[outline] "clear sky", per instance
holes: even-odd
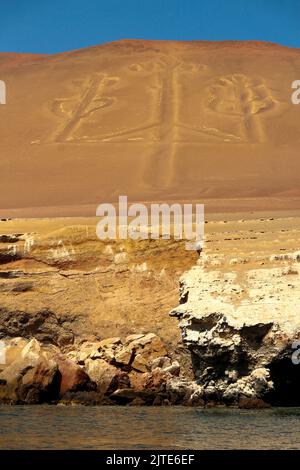
[[[269,41],[300,48],[300,0],[0,0],[0,51],[51,53],[71,50],[121,39],[140,39],[211,40],[241,40],[248,39]]]

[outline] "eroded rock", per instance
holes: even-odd
[[[96,388],[96,384],[91,380],[89,376],[84,369],[79,366],[70,359],[62,355],[58,355],[56,358],[60,375],[61,376],[60,385],[60,396],[64,396],[67,392],[90,391],[94,391]]]
[[[36,339],[29,340],[21,338],[6,339],[7,361],[0,368],[0,403],[21,403],[30,404],[48,402],[58,402],[62,404],[132,404],[136,406],[158,404],[165,404],[168,399],[175,404],[180,404],[180,396],[173,397],[177,394],[174,385],[172,395],[167,393],[167,383],[178,379],[180,368],[178,361],[172,361],[169,356],[160,356],[167,352],[160,338],[151,333],[130,336],[124,342],[119,338],[109,338],[96,342],[85,341],[64,354],[59,347],[49,343],[43,344]],[[143,357],[146,372],[133,366],[135,359]]]

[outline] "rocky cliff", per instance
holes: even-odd
[[[80,340],[88,340],[95,341],[114,336],[126,337],[131,334],[153,332],[159,335],[167,344],[175,346],[180,337],[177,325],[165,313],[176,303],[178,288],[178,279],[182,273],[194,264],[197,256],[194,252],[186,252],[184,244],[173,240],[114,240],[100,241],[96,235],[97,219],[12,220],[0,222],[0,338],[21,336],[29,339],[33,337],[42,342],[48,342],[63,348]]]

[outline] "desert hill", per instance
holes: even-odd
[[[127,40],[56,55],[0,54],[0,79],[7,83],[7,104],[0,107],[0,208],[2,216],[94,215],[98,203],[116,200],[119,194],[127,194],[131,200],[140,201],[192,200],[207,203],[209,208],[219,210],[283,208],[287,209],[300,208],[300,131],[300,107],[291,104],[292,82],[300,78],[300,50],[267,43],[251,42],[187,42]]]

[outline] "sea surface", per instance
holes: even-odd
[[[51,406],[0,406],[0,449],[131,449],[150,449],[154,450],[167,449],[171,450],[182,449],[300,449],[300,408],[277,408],[264,410],[212,409],[203,409],[179,407],[91,407],[77,406],[73,407]]]

